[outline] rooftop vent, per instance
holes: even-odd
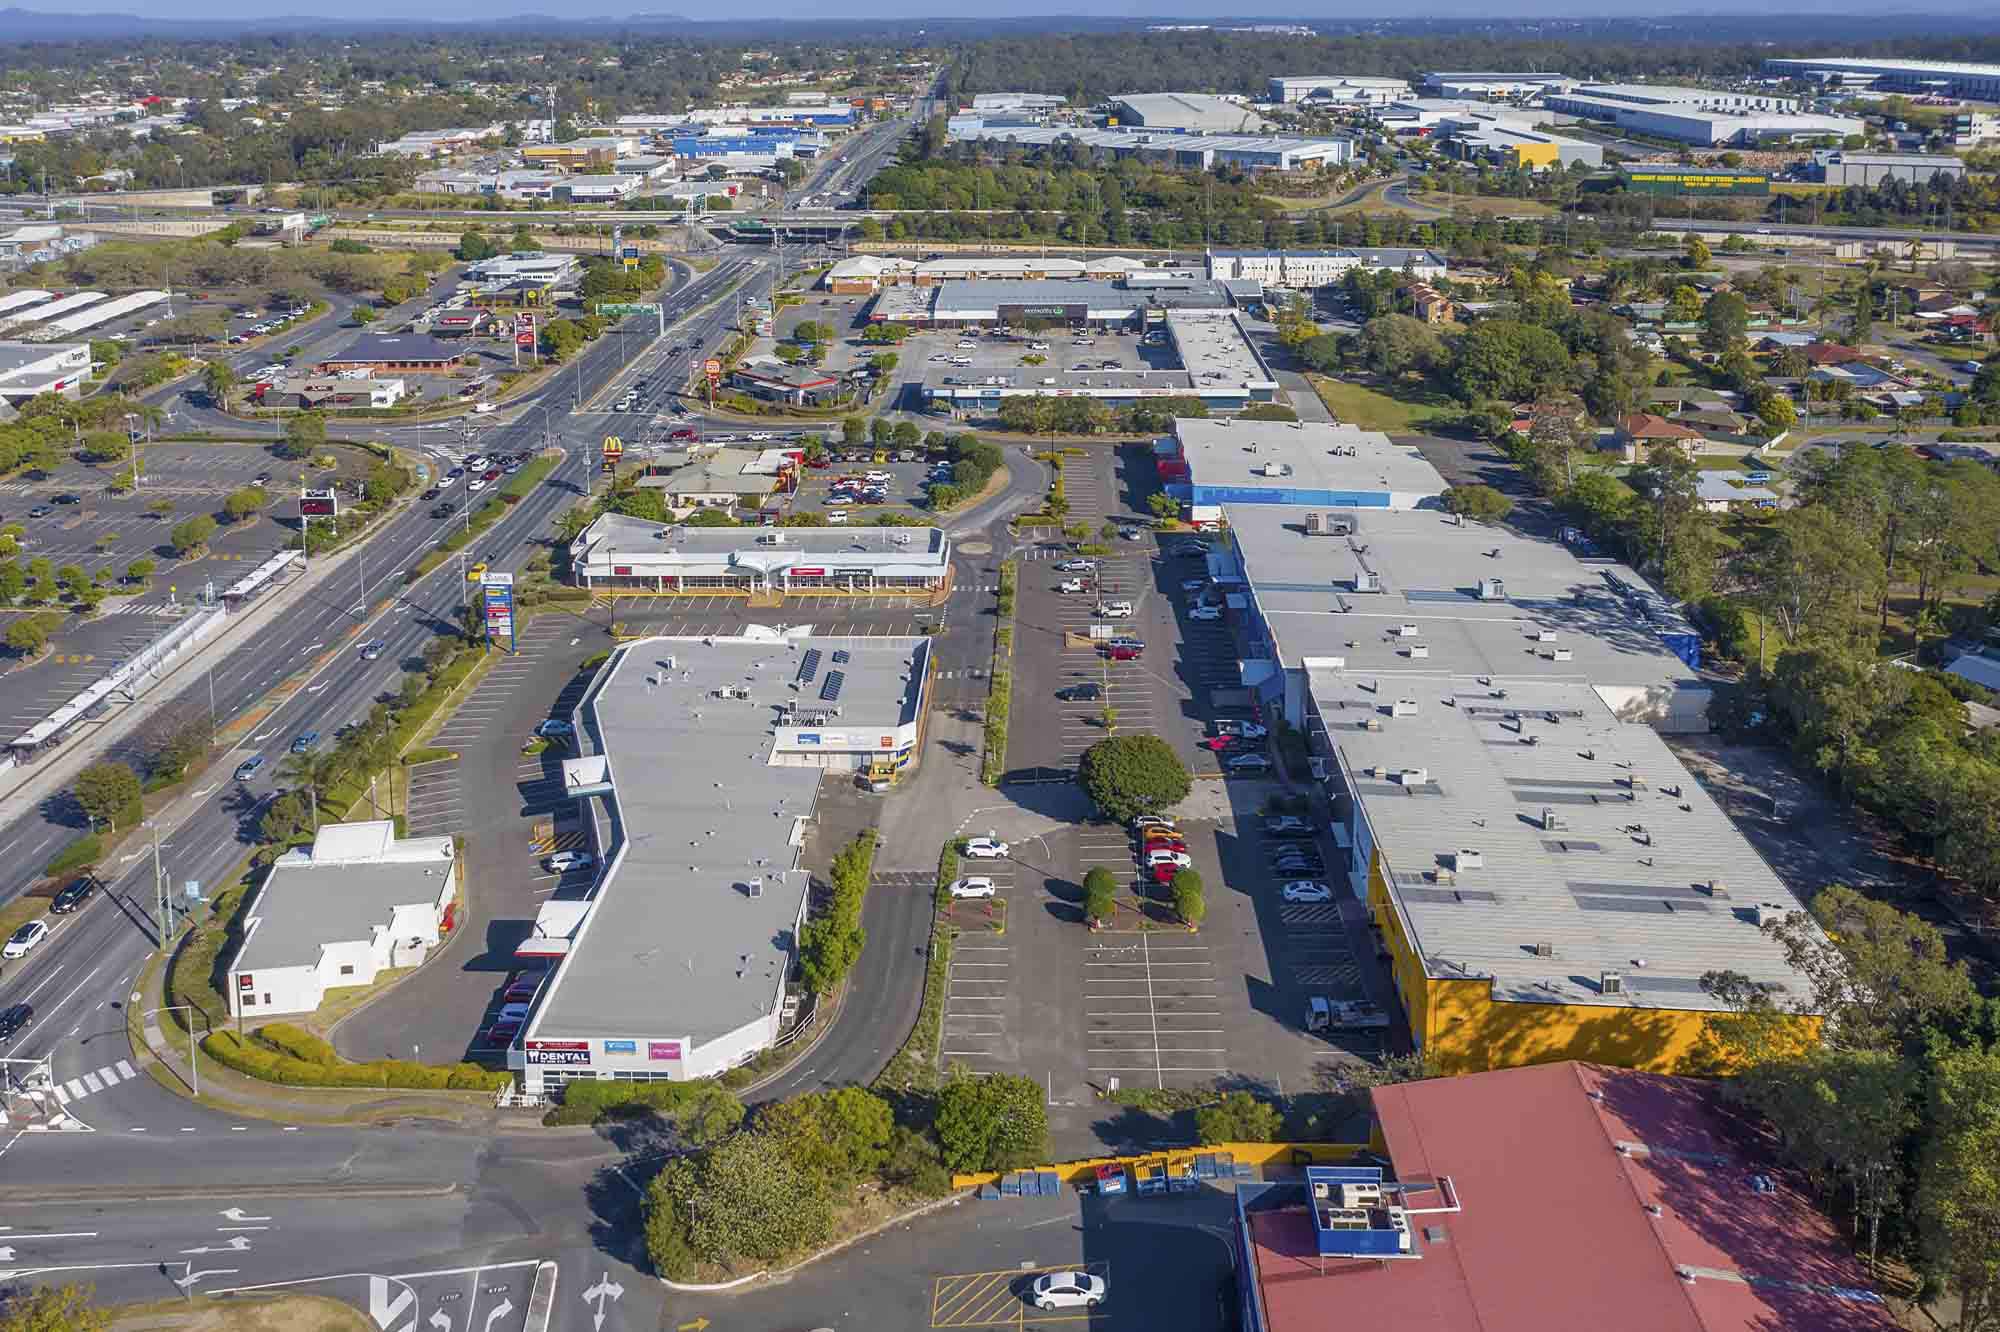
[[[1477,599],[1484,601],[1506,600],[1504,580],[1496,577],[1486,577],[1479,580],[1477,586]]]
[[[1430,651],[1428,645],[1419,643],[1410,645],[1407,653],[1411,659],[1429,659]]]
[[[1398,777],[1402,785],[1409,786],[1424,784],[1429,780],[1428,768],[1420,767],[1403,769]]]
[[[1365,570],[1357,572],[1352,581],[1352,591],[1359,593],[1379,593],[1383,590],[1380,575],[1374,572]]]
[[[1543,807],[1541,814],[1541,823],[1544,830],[1552,831],[1563,830],[1566,826],[1566,821],[1557,815],[1553,807]]]
[[[1390,712],[1392,716],[1417,716],[1419,710],[1417,700],[1409,698],[1394,700],[1390,706]]]
[[[1401,637],[1416,637],[1419,633],[1419,627],[1412,623],[1401,623],[1394,632]]]
[[[1622,977],[1621,973],[1614,971],[1605,971],[1600,974],[1599,992],[1605,995],[1614,995],[1624,993]]]
[[[1552,941],[1545,940],[1537,942],[1534,946],[1534,955],[1540,958],[1552,958],[1555,954],[1555,948]]]

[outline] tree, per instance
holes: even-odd
[[[1549,392],[1568,390],[1576,368],[1562,339],[1548,328],[1502,319],[1481,321],[1459,340],[1451,373],[1458,397],[1470,404],[1492,399],[1508,402],[1530,400]]]
[[[223,511],[229,522],[236,523],[257,513],[269,502],[269,493],[260,486],[253,485],[232,491],[224,500]]]
[[[1086,874],[1083,881],[1084,899],[1083,911],[1087,921],[1093,925],[1108,921],[1115,912],[1116,881],[1111,872],[1103,866],[1093,866]]]
[[[475,229],[468,229],[462,233],[456,254],[458,258],[468,262],[481,260],[493,257],[497,251],[481,232]]]
[[[1701,313],[1701,302],[1698,290],[1691,285],[1678,284],[1669,293],[1664,312],[1664,321],[1674,324],[1690,324],[1699,320]]]
[[[0,564],[0,605],[12,605],[19,601],[26,587],[26,578],[17,564],[10,559]]]
[[[867,424],[861,416],[848,416],[842,420],[843,441],[848,444],[858,444],[866,438]]]
[[[365,305],[360,305],[353,308],[351,315],[354,322],[358,325],[365,326],[379,317],[379,312],[371,306]]]
[[[235,373],[226,361],[214,360],[206,363],[203,372],[204,389],[210,399],[218,406],[225,404],[228,392],[236,383]]]
[[[892,442],[900,448],[912,448],[920,442],[922,432],[914,422],[907,420],[895,422],[892,432]]]
[[[1186,799],[1192,786],[1188,769],[1168,743],[1155,735],[1138,734],[1113,737],[1097,742],[1084,752],[1079,767],[1079,780],[1102,816],[1124,824],[1141,813],[1155,812]]]
[[[960,1072],[951,1078],[937,1096],[934,1124],[945,1166],[956,1172],[1014,1169],[1041,1159],[1047,1153],[1047,1120],[1043,1087],[1031,1078],[1004,1074],[972,1075]]]
[[[2000,1325],[2000,1052],[1978,1049],[1953,1049],[1937,1060],[1931,1070],[1928,1116],[1933,1128],[1918,1168],[1917,1212],[1922,1270],[1959,1300],[1957,1332],[1990,1332]]]
[[[1962,1022],[1974,1009],[1979,997],[1963,963],[1948,959],[1942,935],[1931,923],[1837,884],[1822,891],[1812,902],[1812,921],[1796,914],[1764,926],[1767,933],[1784,947],[1789,965],[1806,978],[1812,993],[1805,1010],[1824,1015],[1823,1039],[1830,1048],[1906,1053],[1920,1051],[1928,1031]]]
[[[1369,320],[1354,337],[1351,350],[1367,368],[1380,376],[1395,377],[1410,373],[1426,374],[1445,363],[1448,357],[1443,341],[1429,325],[1410,316],[1399,314],[1385,314]]]
[[[1807,504],[1783,511],[1761,526],[1743,560],[1751,601],[1774,620],[1788,643],[1796,642],[1810,631],[1840,632],[1852,625],[1862,605],[1872,603],[1881,580],[1879,559],[1867,535],[1825,504]]]
[[[320,412],[299,412],[287,420],[278,450],[282,457],[293,460],[310,458],[316,450],[323,448],[327,440],[325,416]]]
[[[721,1263],[740,1258],[772,1259],[822,1243],[832,1229],[830,1196],[816,1176],[789,1167],[780,1142],[767,1134],[740,1133],[701,1153],[671,1159],[649,1187],[645,1204],[649,1256],[664,1275],[687,1270],[677,1262],[677,1246],[700,1262]]]
[[[45,1286],[17,1289],[0,1310],[0,1332],[105,1332],[113,1321],[110,1314],[89,1305],[87,1292],[71,1284],[59,1287]]]
[[[140,558],[132,561],[127,565],[124,576],[126,582],[134,584],[142,582],[156,570],[156,562],[148,558]]]
[[[1721,291],[1711,296],[1702,307],[1700,343],[1705,349],[1719,354],[1735,347],[1744,337],[1748,326],[1749,306],[1743,296],[1733,291]]]
[[[93,764],[79,772],[73,782],[72,792],[78,804],[95,824],[102,823],[117,831],[119,817],[129,816],[141,800],[141,782],[134,770],[123,762],[106,761]]]
[[[818,1176],[830,1191],[842,1191],[879,1170],[887,1160],[895,1120],[888,1101],[862,1087],[847,1087],[810,1093],[764,1107],[757,1119],[756,1130],[773,1138],[795,1168]]]
[[[1481,483],[1447,487],[1440,499],[1446,511],[1480,522],[1498,522],[1511,512],[1513,501],[1493,487]]]
[[[51,633],[38,615],[28,615],[15,619],[8,627],[5,637],[6,646],[20,656],[30,656],[40,652],[47,646]]]
[[[303,787],[306,793],[305,816],[314,832],[318,827],[318,792],[333,784],[342,775],[346,765],[338,753],[307,751],[288,755],[279,766],[278,775],[283,782],[295,787]]]
[[[1685,265],[1692,269],[1703,269],[1710,263],[1712,258],[1711,252],[1705,241],[1697,234],[1691,233],[1686,236],[1683,248]]]
[[[1205,885],[1199,873],[1191,869],[1181,869],[1174,874],[1170,884],[1171,895],[1176,913],[1190,929],[1198,928],[1205,916]]]
[[[217,529],[216,520],[206,515],[197,515],[176,525],[170,532],[170,542],[176,554],[184,557],[206,545]]]
[[[893,424],[884,417],[875,417],[870,421],[869,430],[871,442],[879,446],[887,444],[892,440],[894,429]]]
[[[1758,417],[1771,434],[1775,435],[1792,429],[1797,424],[1797,412],[1789,396],[1778,392],[1767,392],[1756,400],[1755,410]]]
[[[1194,1120],[1198,1140],[1204,1145],[1237,1142],[1277,1142],[1282,1124],[1282,1116],[1276,1108],[1243,1090],[1228,1092],[1218,1103],[1200,1107],[1195,1111]]]

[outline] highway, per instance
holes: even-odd
[[[177,675],[169,684],[186,708],[206,708],[212,686],[217,716],[225,721],[264,699],[276,685],[307,671],[242,744],[222,756],[196,785],[158,815],[163,869],[172,886],[194,879],[211,891],[254,844],[255,823],[277,788],[276,772],[297,733],[315,727],[326,737],[398,688],[405,668],[433,638],[455,630],[455,616],[467,593],[462,558],[485,559],[496,569],[517,568],[549,532],[553,519],[583,494],[606,416],[570,411],[572,392],[583,396],[621,371],[621,352],[644,345],[637,335],[625,349],[609,334],[581,352],[573,390],[570,373],[477,438],[484,452],[533,452],[551,441],[567,455],[553,474],[456,559],[404,588],[401,577],[441,535],[425,504],[405,503],[330,582],[298,594],[296,606],[231,643],[227,656],[209,672]],[[156,944],[151,921],[155,890],[151,854],[130,841],[118,859],[101,867],[106,887],[83,910],[57,920],[56,932],[27,958],[9,963],[0,982],[0,1012],[26,1002],[35,1010],[5,1052],[18,1057],[52,1056],[58,1081],[104,1065],[106,1058],[85,1045]],[[11,899],[38,881],[42,863],[83,829],[61,822],[60,802],[48,802],[1,830],[0,900]],[[741,257],[681,285],[664,300],[669,325],[717,299],[768,261]],[[700,316],[684,335],[702,351],[720,336],[732,299]],[[364,611],[364,586],[379,600],[384,579],[394,580],[395,594],[371,614]],[[265,761],[252,781],[231,781],[233,769],[254,755]],[[386,644],[379,660],[363,661],[357,645],[373,638]],[[434,447],[433,466],[466,447],[453,439]]]

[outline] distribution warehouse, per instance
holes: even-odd
[[[604,869],[589,888],[551,898],[518,953],[553,963],[509,1060],[533,1095],[572,1079],[679,1080],[720,1075],[773,1045],[784,1033],[810,879],[801,854],[826,770],[894,773],[916,752],[928,706],[929,638],[822,638],[750,626],[737,638],[646,638],[618,646],[589,685],[574,716],[578,755],[563,761],[565,792],[585,802],[589,842]]]
[[[968,123],[952,125],[949,132],[954,140],[1029,147],[1047,147],[1064,143],[1098,152],[1108,158],[1133,157],[1176,167],[1205,170],[1231,164],[1249,170],[1314,170],[1347,165],[1354,157],[1353,141],[1343,136],[1294,137],[1243,133],[1184,133],[1173,131],[1006,126]]]

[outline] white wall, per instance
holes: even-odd
[[[231,1014],[252,1021],[314,1011],[322,1000],[324,991],[315,969],[307,966],[260,968],[251,974],[255,985],[248,991],[242,989],[236,972],[232,971],[228,978]],[[240,1005],[240,999],[245,992],[254,996],[254,1004]]]

